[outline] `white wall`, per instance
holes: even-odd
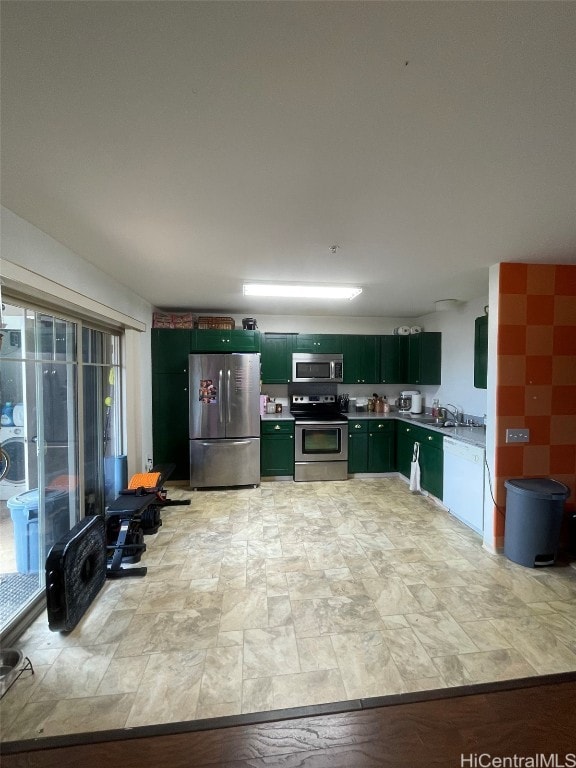
[[[67,248],[6,208],[1,207],[2,222],[0,243],[3,262],[0,267],[5,277],[13,264],[34,276],[35,288],[41,287],[46,294],[51,294],[57,304],[59,296],[66,296],[66,306],[73,311],[70,295],[74,297],[79,313],[84,314],[89,306],[91,316],[122,325],[122,316],[125,316],[125,325],[131,327],[130,319],[134,320],[132,327],[146,328],[143,332],[129,329],[130,347],[127,351],[130,367],[126,369],[127,397],[133,397],[136,410],[127,402],[127,441],[129,465],[129,474],[143,470],[147,456],[152,456],[151,399],[151,363],[150,342],[151,306],[127,287],[120,284]],[[23,283],[15,286],[20,293],[35,296],[33,288]]]
[[[437,312],[423,316],[417,320],[425,331],[440,331],[442,335],[442,383],[440,387],[421,387],[426,399],[426,407],[430,406],[434,398],[438,398],[441,404],[450,403],[459,407],[464,413],[480,417],[487,413],[487,389],[474,389],[474,348],[475,318],[484,315],[484,308],[489,302],[487,296],[477,298],[464,303],[452,310]]]

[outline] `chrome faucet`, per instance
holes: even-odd
[[[457,407],[452,404],[448,403],[443,409],[452,416],[456,425],[460,424],[462,420],[462,412]]]

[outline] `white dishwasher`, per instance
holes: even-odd
[[[444,437],[443,504],[449,509],[451,513],[475,531],[482,534],[484,525],[484,470],[485,452],[484,448],[453,439],[449,437]]]

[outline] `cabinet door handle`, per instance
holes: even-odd
[[[379,422],[378,427],[380,429],[384,427],[384,424],[380,423]]]
[[[428,436],[428,440],[431,440],[429,441],[433,440],[433,437],[432,436]]]
[[[276,430],[280,430],[281,428],[281,426],[279,425],[275,425],[274,428]]]
[[[361,425],[359,424],[355,424],[355,427],[353,428],[357,429],[361,429]]]

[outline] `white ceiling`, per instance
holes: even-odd
[[[576,2],[51,2],[2,2],[2,203],[159,307],[235,313],[418,316],[433,311],[435,299],[467,299],[487,294],[488,266],[501,261],[576,262]],[[362,296],[343,305],[243,298],[243,279],[351,283],[363,286]]]

